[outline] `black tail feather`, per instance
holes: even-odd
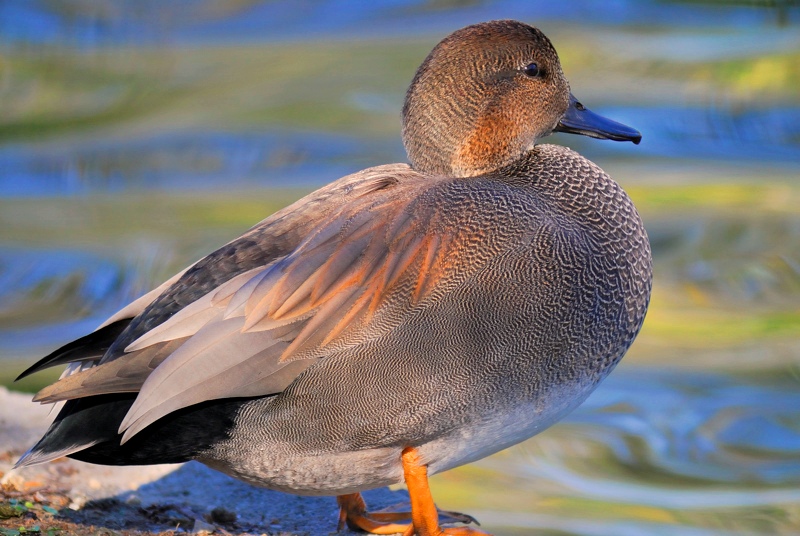
[[[63,346],[38,361],[19,375],[15,381],[47,368],[72,362],[100,359],[111,345],[130,323],[131,319],[123,319],[110,324]]]
[[[41,439],[17,462],[16,468],[45,462],[64,456],[91,463],[110,465],[142,465],[186,462],[226,438],[241,407],[252,399],[226,399],[209,401],[171,413],[144,429],[124,444],[120,445],[121,435],[117,433],[119,426],[134,400],[136,395],[132,393],[95,396],[67,401],[55,421]]]
[[[135,393],[127,396],[109,395],[91,397],[67,401],[45,434],[14,466],[19,467],[46,462],[62,456],[67,456],[100,443],[112,440],[117,434],[117,428],[135,399]]]

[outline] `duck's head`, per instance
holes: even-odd
[[[487,173],[515,161],[541,138],[555,131],[571,132],[599,138],[638,143],[642,137],[638,131],[590,112],[572,96],[555,50],[548,38],[537,29],[522,23],[508,20],[483,23],[460,29],[442,40],[430,53],[418,70],[407,93],[403,109],[403,139],[412,167],[421,172],[463,177]]]

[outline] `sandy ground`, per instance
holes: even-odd
[[[30,395],[11,392],[0,386],[0,536],[59,535],[73,534],[99,536],[114,536],[144,533],[215,532],[219,534],[326,535],[335,534],[338,516],[335,499],[330,497],[299,497],[257,488],[233,479],[194,462],[188,464],[133,467],[112,467],[92,465],[64,458],[47,464],[10,471],[17,458],[40,437],[52,418],[49,407],[31,403]],[[406,492],[383,489],[365,493],[365,497],[372,510],[408,502]]]

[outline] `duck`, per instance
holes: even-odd
[[[20,378],[52,366],[67,365],[60,379],[35,394],[34,401],[61,406],[45,435],[16,462],[21,467],[67,457],[95,464],[134,465],[196,461],[251,484],[294,494],[337,496],[340,525],[372,533],[428,536],[486,534],[470,523],[472,517],[437,511],[427,482],[431,475],[478,460],[536,435],[577,407],[613,369],[634,341],[644,321],[652,286],[652,255],[643,222],[628,195],[601,168],[568,147],[539,142],[555,131],[639,144],[639,131],[591,112],[573,96],[552,42],[538,29],[519,21],[499,20],[462,27],[439,42],[416,71],[402,106],[402,136],[409,163],[380,165],[340,178],[277,212],[117,312],[93,332],[59,348],[24,371]],[[410,496],[410,513],[370,512],[360,492],[405,482]]]

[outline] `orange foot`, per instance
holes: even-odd
[[[345,495],[337,496],[337,501],[340,508],[340,516],[337,530],[341,531],[346,523],[348,527],[354,530],[362,530],[374,534],[382,535],[404,533],[408,527],[408,523],[398,523],[396,522],[411,519],[409,513],[401,512],[397,513],[389,512],[368,512],[365,502],[359,492]]]
[[[465,527],[452,527],[441,529],[439,522],[451,523],[456,522],[477,524],[476,520],[470,516],[458,513],[438,510],[433,502],[428,483],[426,466],[421,463],[416,449],[409,447],[402,452],[402,463],[411,501],[411,512],[368,512],[364,501],[359,493],[338,496],[337,501],[340,507],[339,531],[347,524],[351,529],[364,531],[374,534],[384,535],[401,533],[405,536],[439,536],[444,535],[455,536],[488,535],[477,528]],[[397,523],[408,519],[412,519],[412,523]]]

